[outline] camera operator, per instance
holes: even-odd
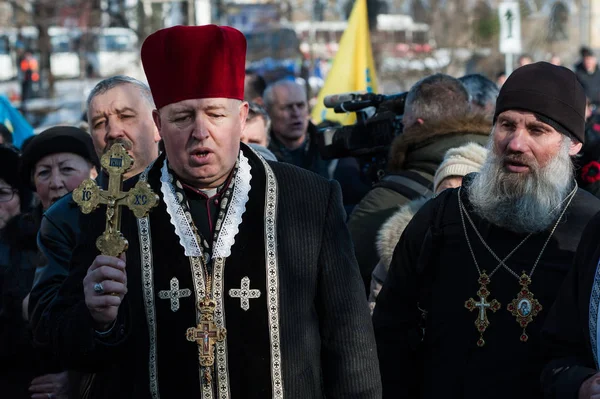
[[[365,293],[369,292],[371,274],[378,261],[376,246],[376,234],[383,224],[401,206],[418,197],[432,195],[433,179],[435,172],[448,150],[472,142],[485,146],[488,140],[492,122],[482,112],[470,107],[468,91],[460,81],[447,75],[436,74],[417,82],[410,90],[406,98],[403,133],[395,138],[391,147],[386,175],[363,199],[355,208],[349,219],[348,223],[355,247],[355,252],[365,286]]]

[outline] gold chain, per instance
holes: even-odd
[[[201,259],[202,269],[205,279],[205,298],[210,299],[212,292],[211,277],[204,253],[204,249],[202,243],[202,238],[198,231],[197,227],[193,221],[194,220],[188,220],[188,221],[200,248],[202,253],[200,257]]]
[[[211,299],[212,293],[212,283],[211,281],[212,277],[209,273],[208,270],[208,266],[207,266],[205,261],[204,260],[204,256],[202,256],[202,263],[205,274],[205,296],[207,299]]]

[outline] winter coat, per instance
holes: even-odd
[[[593,73],[589,74],[582,64],[578,64],[575,69],[575,73],[578,80],[581,85],[584,89],[586,96],[590,99],[593,104],[600,104],[600,68],[596,67]]]
[[[420,198],[410,202],[402,207],[383,225],[378,234],[377,239],[377,251],[379,256],[379,260],[373,272],[370,285],[369,304],[372,313],[374,310],[376,299],[385,281],[391,262],[394,250],[402,235],[406,227],[416,213],[430,198]]]
[[[44,262],[43,257],[37,249],[36,238],[39,225],[39,216],[41,211],[33,215],[28,213],[15,216],[9,221],[0,234],[0,392],[2,397],[17,399],[30,397],[28,390],[31,380],[38,375],[59,371],[54,368],[55,363],[49,353],[34,348],[28,324],[23,318],[22,303],[31,288],[36,268]]]

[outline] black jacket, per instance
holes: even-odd
[[[292,151],[288,149],[277,139],[275,134],[271,132],[271,141],[269,145],[269,149],[276,157],[278,161],[292,164],[299,167],[316,173],[326,178],[330,178],[333,174],[329,169],[331,161],[322,159],[317,142],[317,129],[315,125],[309,122],[306,135],[306,140],[300,148]]]
[[[48,351],[34,348],[30,331],[27,323],[22,316],[22,302],[30,290],[36,268],[44,262],[43,256],[39,252],[36,245],[36,235],[39,224],[39,216],[41,209],[33,214],[28,213],[19,215],[10,220],[0,234],[0,392],[3,397],[18,398],[27,398],[31,395],[27,392],[31,381],[34,377],[51,372],[59,372],[58,364]]]
[[[586,96],[590,99],[592,103],[597,105],[600,104],[600,68],[596,67],[595,71],[591,74],[584,68],[582,64],[578,64],[575,69],[575,73],[579,82],[584,89]]]
[[[589,223],[583,233],[572,268],[567,276],[555,303],[546,321],[542,334],[544,341],[544,352],[548,362],[542,375],[542,383],[546,399],[568,399],[577,398],[580,386],[587,378],[598,372],[594,358],[597,342],[596,334],[598,301],[599,301],[598,263],[600,258],[600,248],[598,241],[600,230],[600,212]]]

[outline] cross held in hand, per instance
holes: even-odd
[[[138,181],[134,188],[126,192],[122,191],[123,176],[132,166],[134,161],[121,143],[115,143],[101,158],[101,165],[108,175],[108,190],[102,190],[93,179],[85,179],[80,186],[73,191],[73,199],[79,206],[84,214],[89,214],[101,204],[106,204],[106,225],[104,233],[97,239],[96,244],[99,251],[104,255],[117,257],[127,249],[128,243],[120,231],[121,212],[120,207],[127,206],[137,218],[145,217],[151,209],[158,204],[159,197],[155,194],[146,182]]]

